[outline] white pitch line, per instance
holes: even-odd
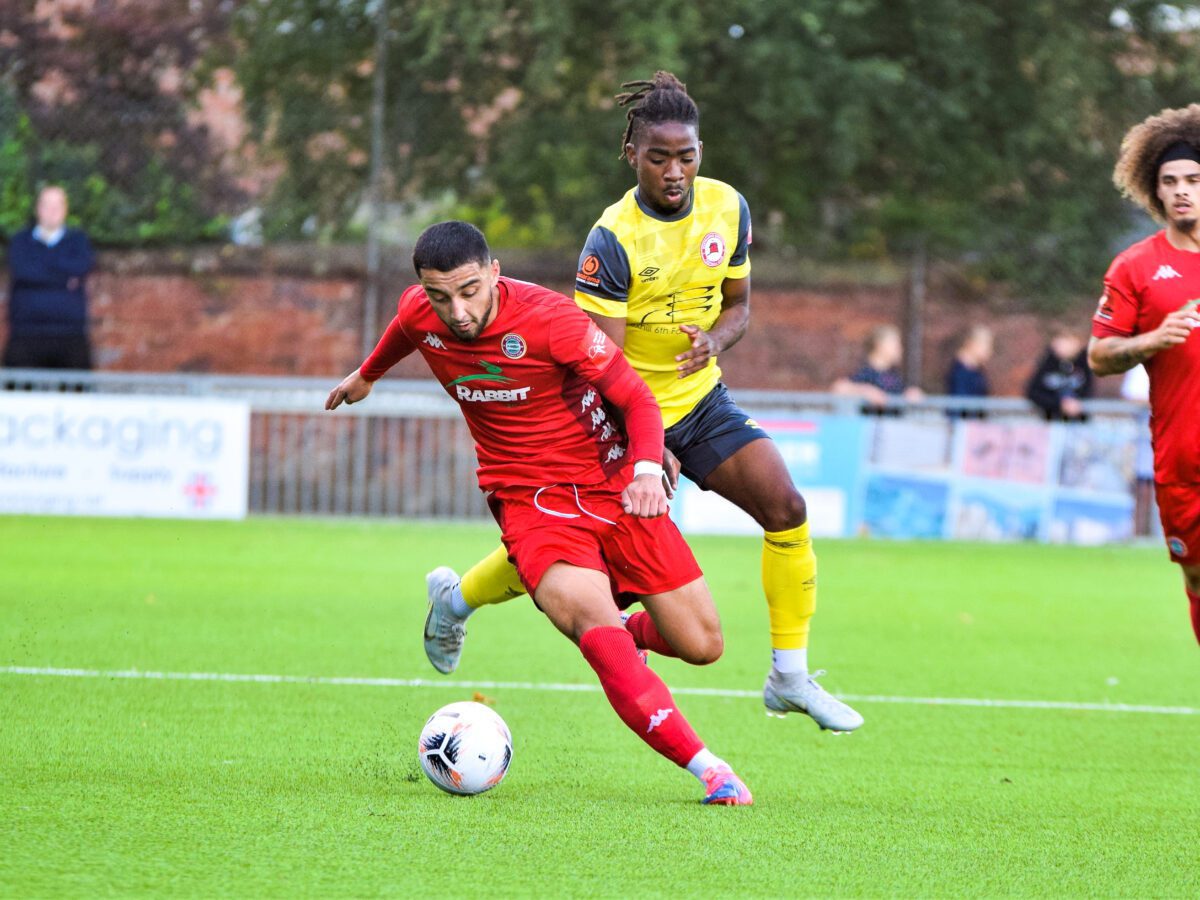
[[[134,669],[116,670],[9,666],[0,668],[1,675],[105,679],[200,681],[235,683],[275,683],[346,686],[471,689],[480,690],[519,690],[557,692],[600,692],[600,685],[592,684],[540,682],[460,681],[344,676],[306,676],[271,674],[143,671]],[[1200,715],[1200,708],[1114,703],[948,697],[918,697],[860,694],[840,694],[847,701],[874,703],[991,708],[1006,708],[1171,715]],[[671,689],[676,695],[739,698],[759,698],[762,693],[750,690],[682,687]]]

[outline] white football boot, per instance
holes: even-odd
[[[814,673],[800,672],[783,674],[772,669],[764,686],[763,699],[769,716],[783,717],[790,712],[798,712],[810,716],[822,729],[838,733],[850,732],[859,728],[865,720],[859,713],[827,692],[815,679],[825,674],[823,669]]]
[[[428,659],[435,669],[444,674],[449,674],[455,670],[461,657],[465,635],[465,622],[454,614],[451,603],[452,591],[459,582],[459,576],[452,569],[443,566],[436,569],[426,575],[429,609],[424,628],[424,648]]]

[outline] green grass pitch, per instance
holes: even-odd
[[[821,734],[807,718],[768,719],[755,698],[686,695],[679,703],[708,745],[734,765],[756,794],[753,809],[703,808],[698,783],[651,752],[621,725],[600,694],[507,688],[485,690],[514,732],[514,761],[504,784],[480,798],[450,798],[425,781],[416,763],[415,740],[426,717],[441,704],[473,697],[467,681],[593,683],[585,661],[525,600],[480,612],[472,621],[462,667],[448,679],[429,668],[421,649],[424,571],[441,562],[463,569],[495,544],[494,529],[476,526],[255,519],[242,523],[0,518],[0,666],[432,679],[446,686],[407,687],[50,677],[0,673],[0,896],[645,896],[1012,895],[1195,896],[1199,891],[1200,715],[860,701],[867,725],[851,737]],[[1200,707],[1200,667],[1178,574],[1160,550],[820,541],[821,589],[810,654],[831,690],[847,694]],[[692,541],[721,609],[728,644],[723,660],[703,670],[656,658],[651,662],[673,687],[760,689],[768,658],[757,540],[699,539]]]

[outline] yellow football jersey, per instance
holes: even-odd
[[[705,369],[679,380],[675,356],[689,350],[692,342],[678,327],[690,323],[708,331],[722,310],[721,284],[726,278],[739,279],[749,276],[750,217],[746,202],[734,188],[719,181],[697,177],[694,182],[691,203],[674,216],[663,217],[641,203],[636,187],[605,211],[591,231],[580,257],[575,300],[585,311],[627,321],[624,354],[658,399],[666,428],[680,420],[717,385],[721,372],[713,358]]]

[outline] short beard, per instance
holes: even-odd
[[[1195,218],[1178,219],[1173,223],[1175,228],[1184,233],[1191,235],[1195,229],[1199,220]]]
[[[450,329],[457,339],[464,342],[471,342],[478,338],[481,333],[487,326],[496,302],[496,287],[494,286],[489,292],[489,304],[482,317],[477,331],[473,334],[469,336],[464,336],[459,334],[451,327]]]

